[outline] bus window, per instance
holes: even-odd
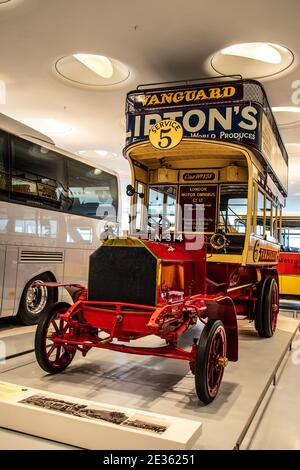
[[[282,207],[280,204],[278,207],[278,217],[277,232],[278,242],[281,243],[282,243]]]
[[[143,226],[143,218],[144,214],[143,213],[144,203],[144,199],[139,197],[139,195],[137,195],[136,204],[136,217],[135,226],[136,230],[141,230]],[[145,193],[145,185],[139,182],[138,181],[137,187],[137,191],[140,195]]]
[[[220,204],[219,227],[223,229],[226,233],[239,234],[245,234],[246,230],[247,212],[247,186],[243,185],[244,186],[227,186],[221,185]]]
[[[275,205],[274,203],[273,210],[273,236],[275,240],[275,241],[279,241],[278,232],[279,218],[278,209],[278,205]]]
[[[68,196],[72,203],[69,210],[73,213],[85,216],[97,217],[113,221],[116,221],[117,215],[117,204],[118,192],[117,179],[115,176],[94,168],[79,161],[69,159],[67,160],[69,180],[68,187]]]
[[[265,223],[265,234],[267,239],[269,240],[273,240],[272,233],[273,226],[272,221],[272,204],[271,200],[267,197],[266,198],[266,203],[265,208],[266,212]]]
[[[263,193],[259,190],[258,189],[257,196],[257,211],[256,230],[256,234],[263,237],[264,235],[264,224],[265,204],[265,198]]]
[[[31,142],[12,136],[11,141],[12,166],[11,173],[11,198],[26,201],[29,199],[41,203],[45,206],[60,208],[63,202],[62,196],[66,193],[65,164],[65,160],[63,156],[46,148]]]
[[[251,211],[251,231],[252,233],[255,232],[256,216],[255,207],[255,203],[256,189],[257,187],[255,182],[253,182],[252,189],[252,194]]]
[[[150,187],[149,193],[148,214],[148,218],[150,227],[154,230],[158,223],[162,224],[164,230],[174,231],[175,223],[176,199],[176,186],[161,185],[163,186],[154,186]]]
[[[284,228],[283,229],[283,243],[285,247],[288,251],[295,252],[299,252],[300,250],[300,227],[286,227]]]

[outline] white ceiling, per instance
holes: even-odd
[[[287,74],[264,82],[265,88],[272,106],[292,106],[292,82],[300,79],[300,69],[298,59],[300,55],[300,0],[253,0],[249,1],[231,0],[210,2],[202,0],[92,0],[12,0],[5,4],[0,4],[0,79],[6,83],[6,104],[0,104],[0,112],[20,120],[31,118],[47,118],[56,119],[70,124],[73,130],[67,134],[50,135],[59,146],[75,152],[85,149],[103,149],[119,154],[120,158],[104,163],[126,175],[128,171],[127,162],[120,156],[125,139],[124,110],[126,93],[141,83],[145,83],[201,77],[207,75],[204,64],[208,56],[220,49],[235,43],[263,41],[282,45],[294,51],[296,62]],[[130,79],[122,84],[98,91],[72,86],[58,78],[53,70],[56,60],[63,56],[79,52],[105,55],[125,63],[131,72]],[[298,157],[293,155],[291,163],[292,182],[290,188],[291,203],[300,210],[300,153]],[[300,143],[300,125],[281,129],[282,136],[285,143]]]

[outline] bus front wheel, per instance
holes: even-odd
[[[17,319],[21,324],[28,325],[33,325],[38,323],[40,317],[47,308],[56,301],[56,293],[54,288],[52,288],[37,285],[53,281],[48,274],[41,274],[30,280],[26,285],[23,291],[17,315]]]
[[[209,320],[205,326],[200,337],[197,354],[195,370],[195,380],[196,392],[200,401],[201,401],[205,404],[208,404],[213,401],[217,394],[223,377],[224,369],[228,361],[226,355],[227,348],[226,337],[226,333],[222,321],[218,320]]]

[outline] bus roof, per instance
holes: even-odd
[[[0,113],[0,129],[17,136],[27,138],[25,137],[34,138],[40,140],[47,143],[55,145],[54,141],[49,137],[42,133],[16,120],[10,117]]]
[[[42,133],[16,120],[5,115],[0,113],[0,129],[8,133],[24,139],[33,143],[38,144],[48,149],[63,155],[69,158],[75,159],[93,167],[111,174],[119,178],[118,173],[102,164],[95,163],[85,158],[80,155],[76,154],[56,146],[54,141],[49,137]]]

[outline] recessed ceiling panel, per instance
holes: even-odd
[[[210,71],[214,73],[216,72],[221,75],[226,75],[239,74],[246,78],[251,78],[262,79],[275,76],[287,70],[294,63],[294,54],[288,49],[282,46],[273,43],[254,42],[250,43],[235,44],[218,51],[209,58]]]
[[[280,127],[288,127],[293,126],[300,125],[300,108],[293,106],[283,106],[281,107],[272,107],[272,110],[275,116],[277,122]]]
[[[101,55],[81,53],[78,53],[60,58],[55,65],[55,70],[59,76],[75,84],[87,87],[100,88],[118,84],[127,80],[130,74],[129,69],[122,63],[114,59]]]

